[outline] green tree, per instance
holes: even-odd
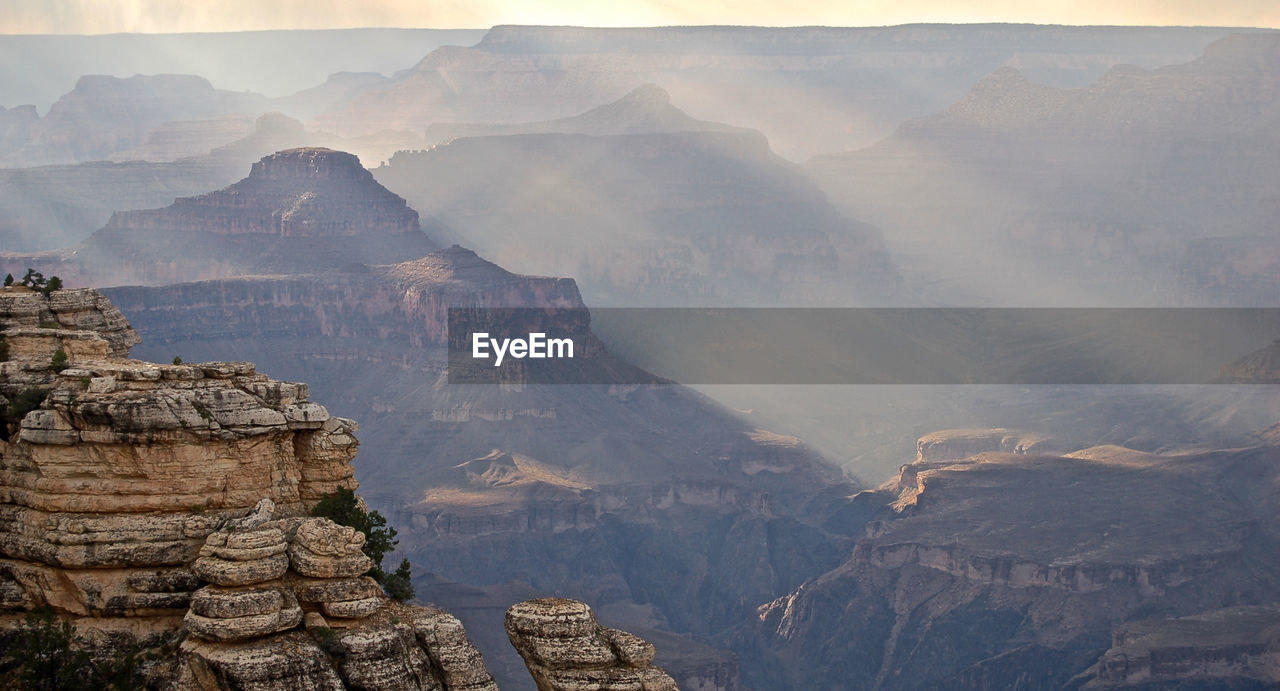
[[[46,296],[55,291],[63,289],[63,281],[56,275],[48,279],[48,280],[41,292]]]
[[[42,273],[28,267],[27,272],[21,282],[21,285],[29,287],[33,289],[42,289],[46,285],[46,281]]]
[[[4,282],[4,286],[8,287],[13,285],[15,280],[12,273],[7,273]]]
[[[66,351],[59,347],[53,354],[51,358],[50,365],[51,369],[56,372],[60,372],[68,367],[68,357]]]
[[[51,609],[47,607],[27,614],[7,654],[17,669],[18,688],[46,691],[86,688],[86,682],[91,682],[96,675],[89,654],[72,646],[75,639],[73,627],[70,622],[59,619]]]
[[[183,364],[183,359],[179,356],[175,356],[172,361],[173,366],[174,365],[179,365]]]
[[[382,582],[384,588],[388,595],[397,601],[404,602],[412,599],[415,594],[411,579],[411,565],[408,559],[403,559],[396,571],[386,576]]]
[[[393,550],[398,543],[395,528],[387,526],[386,519],[378,511],[366,511],[360,507],[358,499],[352,489],[339,487],[335,492],[324,496],[312,511],[313,516],[328,518],[338,524],[355,528],[367,537],[362,551],[374,562],[368,574],[386,588],[389,595],[395,596],[388,584],[388,579],[396,579],[397,592],[404,593],[407,586],[407,599],[413,596],[411,582],[411,565],[405,559],[395,573],[389,576],[382,568],[382,561],[385,554]],[[402,579],[404,585],[398,585]]]

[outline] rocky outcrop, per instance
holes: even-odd
[[[1178,684],[1249,688],[1280,685],[1280,606],[1274,604],[1266,606],[1238,607],[1215,610],[1181,618],[1128,622],[1117,627],[1112,636],[1112,645],[1092,670],[1094,678],[1082,688],[1115,688],[1166,685],[1172,687]]]
[[[1018,430],[998,429],[958,429],[938,431],[917,439],[917,461],[943,461],[964,459],[981,453],[994,452],[1025,454],[1041,454],[1064,450],[1060,442],[1046,435]]]
[[[352,154],[314,147],[285,150],[265,157],[254,164],[248,177],[224,189],[193,197],[182,197],[166,208],[117,212],[106,225],[76,247],[34,255],[0,255],[0,268],[20,273],[29,266],[63,277],[69,284],[105,285],[170,283],[239,275],[307,273],[337,269],[346,265],[385,263],[419,258],[437,246],[421,232],[417,214],[406,202],[377,183]]]
[[[202,579],[213,583],[193,592],[183,624],[190,637],[182,644],[173,674],[183,684],[205,684],[201,679],[215,674],[233,688],[268,683],[287,689],[302,686],[337,688],[456,689],[493,691],[497,688],[457,620],[440,610],[393,604],[371,578],[360,576],[373,564],[362,552],[363,534],[323,518],[274,518],[271,503],[264,499],[250,516],[234,521],[208,537],[192,570]],[[303,621],[310,637],[295,631]]]
[[[47,606],[74,620],[79,633],[109,653],[118,645],[156,646],[184,629],[188,635],[174,654],[146,665],[151,682],[175,689],[316,688],[497,689],[457,620],[439,610],[394,604],[365,573],[373,564],[363,552],[364,535],[325,519],[304,517],[323,495],[339,487],[353,487],[354,424],[309,401],[306,385],[272,380],[247,363],[208,362],[196,365],[161,365],[126,359],[138,336],[111,303],[93,289],[36,293],[22,287],[0,290],[0,324],[8,356],[0,365],[0,391],[5,405],[4,434],[0,442],[0,630],[16,626],[22,611]],[[311,636],[299,630],[306,617]]]
[[[864,507],[880,504],[845,563],[759,610],[760,623],[743,634],[758,647],[758,657],[738,650],[744,665],[782,666],[754,672],[807,688],[834,684],[873,688],[951,687],[1008,688],[1033,668],[1043,685],[1057,687],[1086,672],[1105,651],[1114,625],[1155,610],[1196,616],[1209,602],[1248,606],[1274,603],[1280,529],[1271,488],[1280,476],[1280,455],[1275,447],[1160,456],[1104,445],[1061,456],[985,453],[961,460],[920,461],[905,466],[897,481],[853,499]],[[1213,665],[1223,662],[1222,674],[1232,676],[1246,663],[1234,651],[1216,646],[1217,636],[1205,634],[1204,649],[1172,651],[1179,644],[1150,642],[1152,661],[1169,660],[1169,670],[1185,666],[1189,678],[1210,678]],[[1134,660],[1130,682],[1150,672],[1134,650],[1117,651],[1127,636],[1118,633],[1110,663],[1118,679],[1130,674],[1118,654]],[[1266,665],[1264,655],[1247,664]]]
[[[664,671],[651,665],[655,652],[653,645],[632,634],[599,626],[590,608],[585,603],[561,598],[542,598],[513,605],[507,612],[505,625],[509,639],[526,663],[540,691],[569,691],[638,689],[642,691],[676,691],[676,684]]]

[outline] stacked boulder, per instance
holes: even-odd
[[[184,622],[191,636],[182,646],[186,666],[180,672],[176,688],[224,688],[219,679],[235,681],[226,685],[269,689],[308,688],[377,688],[490,691],[497,688],[458,620],[442,610],[393,603],[374,580],[365,575],[373,561],[363,553],[365,534],[325,518],[273,518],[274,505],[266,499],[248,517],[234,520],[209,535],[191,571],[208,583],[193,594]],[[227,641],[238,645],[232,653],[225,649]]]
[[[359,620],[372,614],[389,601],[375,581],[362,575],[370,570],[373,561],[361,551],[366,537],[358,531],[323,518],[269,520],[274,505],[265,499],[250,517],[236,521],[209,535],[191,569],[198,578],[209,583],[192,596],[190,609],[183,620],[190,634],[211,641],[246,640],[297,627],[303,620],[305,608],[316,614],[309,619],[312,626],[330,626],[324,616],[341,620]]]
[[[296,576],[291,579],[299,599],[308,604],[316,603],[325,616],[342,619],[360,619],[376,612],[387,600],[378,584],[370,578],[361,576],[372,568],[372,560],[363,553],[365,535],[348,526],[340,526],[327,519],[313,518],[298,524],[288,551],[289,561]]]
[[[542,598],[515,604],[506,613],[505,626],[509,639],[524,660],[540,691],[585,691],[589,689],[603,691],[677,691],[677,684],[664,671],[651,665],[656,650],[651,644],[632,634],[599,626],[589,606],[582,602],[560,598]]]

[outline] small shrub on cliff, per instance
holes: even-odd
[[[394,574],[388,575],[382,568],[382,560],[385,554],[393,550],[397,544],[395,528],[387,526],[385,517],[375,510],[367,512],[361,508],[353,490],[340,487],[336,492],[325,495],[312,511],[313,516],[328,518],[338,524],[355,528],[367,537],[362,551],[375,563],[368,575],[384,586],[390,596],[400,599],[392,590],[393,586],[399,594],[409,593],[404,599],[412,598],[413,592],[410,584],[411,566],[405,559]],[[389,585],[390,580],[396,585]]]
[[[29,267],[21,282],[21,285],[37,290],[41,290],[46,286],[47,282],[42,273]]]
[[[51,609],[47,608],[27,614],[6,655],[14,666],[16,688],[41,690],[82,689],[95,676],[92,662],[88,654],[73,647],[74,630],[70,622],[59,619]]]
[[[176,648],[168,644],[150,650],[134,644],[122,645],[113,650],[110,657],[96,660],[85,651],[70,622],[60,619],[51,608],[46,607],[27,614],[22,625],[18,628],[7,651],[3,653],[6,672],[0,676],[0,687],[43,690],[92,689],[132,690],[145,687],[146,681],[143,671],[145,664],[172,654]]]
[[[37,387],[30,387],[25,389],[11,400],[8,409],[8,419],[13,422],[19,422],[27,413],[40,407],[48,394],[48,390]]]
[[[9,287],[13,285],[15,280],[12,274],[8,273],[5,278],[4,283],[4,287]]]
[[[394,572],[386,576],[382,582],[384,589],[389,596],[397,601],[404,602],[412,599],[415,594],[411,581],[411,563],[405,558]]]
[[[179,356],[175,356],[172,361],[173,366],[174,365],[182,365],[183,361],[181,357]]]
[[[50,365],[51,369],[55,372],[60,372],[64,370],[68,367],[68,357],[64,349],[58,348],[53,354],[51,358]]]

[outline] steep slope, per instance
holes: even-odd
[[[577,597],[597,607],[622,604],[648,611],[651,622],[669,630],[711,634],[742,620],[753,608],[835,564],[839,539],[817,528],[829,506],[851,490],[819,456],[794,439],[759,433],[710,401],[679,386],[591,385],[449,386],[442,361],[446,306],[581,306],[574,281],[513,275],[461,248],[450,248],[415,262],[323,276],[228,280],[151,288],[115,288],[108,292],[147,337],[148,353],[192,359],[214,349],[254,357],[282,376],[304,375],[343,415],[362,410],[365,463],[359,472],[364,495],[400,528],[401,547],[420,570],[476,587],[521,580],[538,591]],[[597,351],[581,365],[611,361],[607,351]]]
[[[347,688],[497,689],[457,619],[436,608],[393,604],[365,573],[373,563],[362,551],[364,535],[323,518],[304,518],[323,496],[339,487],[354,488],[355,424],[308,400],[307,385],[270,379],[245,362],[160,365],[127,359],[138,337],[114,306],[93,289],[64,290],[45,295],[17,286],[0,290],[0,330],[7,346],[0,365],[0,394],[6,403],[0,451],[0,657],[8,680],[16,649],[15,638],[29,637],[22,614],[44,607],[73,622],[80,641],[96,658],[123,658],[127,650],[140,650],[138,675],[122,684],[174,689]]]
[[[1066,90],[1035,83],[1009,67],[993,72],[950,108],[930,117],[904,124],[890,139],[857,152],[816,158],[805,166],[842,210],[883,227],[914,274],[962,297],[1043,304],[1139,302],[1149,304],[1270,304],[1275,289],[1265,270],[1277,257],[1272,231],[1280,206],[1270,182],[1276,175],[1280,110],[1274,88],[1280,66],[1280,38],[1268,33],[1235,35],[1212,44],[1198,60],[1149,70],[1119,65],[1087,87]],[[996,288],[981,285],[991,271],[1000,271],[1006,280]]]
[[[759,646],[763,656],[741,658],[759,666],[758,676],[810,688],[844,685],[874,688],[962,687],[966,688],[1061,687],[1096,663],[1110,644],[1112,626],[1134,619],[1186,616],[1221,607],[1266,604],[1275,602],[1280,535],[1275,488],[1280,479],[1280,453],[1272,446],[1163,457],[1105,445],[1057,457],[985,453],[961,460],[920,461],[904,466],[898,478],[877,491],[857,494],[845,515],[851,527],[866,526],[846,563],[765,607],[743,637]]]
[[[825,298],[867,302],[890,292],[898,285],[877,230],[841,216],[799,171],[772,153],[760,134],[738,132],[683,132],[624,135],[527,134],[463,138],[419,152],[398,152],[387,165],[373,170],[378,180],[440,226],[440,238],[464,244],[518,271],[542,271],[575,276],[594,304],[791,304]]]
[[[964,88],[1001,65],[1013,64],[1066,87],[1085,83],[1118,62],[1154,66],[1193,58],[1207,43],[1228,33],[1221,29],[1023,26],[1019,25],[910,25],[893,27],[853,28],[674,27],[613,29],[534,26],[494,26],[474,48],[442,47],[392,79],[334,108],[316,120],[324,129],[347,135],[398,129],[420,130],[433,122],[521,122],[565,117],[616,99],[644,83],[659,83],[702,119],[740,124],[764,132],[783,155],[795,160],[870,144],[905,119],[933,112],[962,95]]]
[[[76,247],[40,255],[0,255],[5,270],[22,272],[27,265],[62,276],[72,284],[150,284],[235,275],[284,273],[331,269],[353,262],[380,262],[420,256],[434,246],[419,227],[417,215],[404,201],[378,184],[353,155],[322,148],[303,148],[277,152],[255,163],[248,177],[220,191],[180,198],[166,208],[116,213],[105,227]]]

